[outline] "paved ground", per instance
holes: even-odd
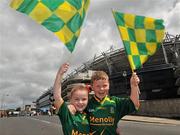
[[[129,121],[144,122],[152,123],[156,123],[167,124],[180,125],[180,120],[171,119],[163,118],[153,117],[139,116],[128,115],[122,118],[124,119],[121,120]]]
[[[57,116],[50,116],[52,117],[46,116],[36,116],[34,117],[18,117],[0,118],[0,135],[63,135],[61,125],[59,120]],[[176,120],[160,118],[151,117],[133,116],[126,116],[121,120],[119,124],[121,131],[122,135],[179,135],[180,131],[179,126],[180,128],[180,120]]]

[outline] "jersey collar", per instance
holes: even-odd
[[[99,102],[104,102],[108,96],[107,94],[103,99],[99,99],[96,95],[94,95],[94,99],[98,102],[101,103]]]

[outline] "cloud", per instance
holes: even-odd
[[[169,27],[168,31],[169,33],[174,34],[179,34],[180,30],[180,26],[179,28],[180,24],[180,2],[179,2],[175,4],[173,8],[169,13],[167,17],[167,21],[168,19],[167,24],[168,29]]]
[[[111,12],[112,9],[124,12],[131,13],[165,19],[166,30],[173,34],[178,34],[180,31],[180,2],[173,0],[169,1],[165,0],[147,0],[149,1],[141,0],[91,0],[91,4],[82,29],[81,34],[78,40],[73,54],[69,53],[66,47],[50,32],[33,21],[27,16],[15,11],[8,6],[10,0],[1,0],[0,5],[0,76],[0,100],[3,95],[9,94],[5,101],[9,107],[16,107],[31,103],[41,95],[46,90],[53,85],[54,78],[60,64],[66,61],[70,62],[71,67],[69,73],[82,64],[94,58],[92,57],[99,55],[104,51],[108,50],[112,46],[115,48],[119,48],[123,47],[115,22]]]

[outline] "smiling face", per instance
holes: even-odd
[[[91,81],[92,86],[92,90],[94,91],[96,97],[100,98],[98,99],[103,99],[107,94],[108,96],[109,90],[109,78],[107,74],[103,71],[96,71],[92,76],[91,80],[92,82]]]
[[[92,85],[92,89],[93,89],[96,96],[97,97],[100,99],[103,99],[107,94],[108,96],[109,90],[109,81],[108,80],[104,80],[100,79],[101,80],[95,80]]]
[[[88,90],[85,88],[82,89],[78,88],[74,90],[73,91],[71,95],[70,102],[70,103],[74,105],[74,106],[78,112],[83,112],[83,111],[86,107],[88,103]]]

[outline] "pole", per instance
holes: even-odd
[[[163,41],[162,43],[162,48],[165,61],[166,64],[169,64],[166,51],[164,45]]]

